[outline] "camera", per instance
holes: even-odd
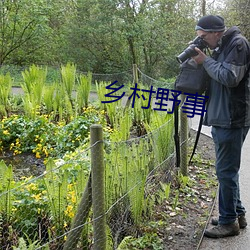
[[[187,59],[196,55],[198,55],[199,54],[195,51],[195,47],[200,48],[198,49],[202,50],[206,48],[207,48],[207,44],[201,37],[197,36],[183,52],[176,57],[179,63],[182,63],[187,60]]]

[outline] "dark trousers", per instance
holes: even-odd
[[[239,178],[239,173],[241,158],[241,154],[242,146],[248,132],[249,127],[229,129],[218,127],[212,127],[212,134],[215,145],[216,161],[216,172],[219,183],[219,224],[230,224],[234,222],[238,216],[246,213],[245,209],[242,204],[240,199]]]

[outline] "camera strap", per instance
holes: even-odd
[[[174,136],[176,155],[176,167],[179,168],[180,166],[180,161],[181,163],[180,156],[180,146],[179,129],[179,109],[177,105],[174,109],[174,124],[175,132]],[[194,154],[195,154],[199,139],[202,127],[203,115],[201,115],[200,118],[197,133],[196,131],[196,135],[195,142],[193,148],[192,153],[189,160],[188,164],[190,165],[192,161]]]
[[[203,117],[203,113],[200,117],[198,128],[197,132],[196,133],[196,137],[192,153],[190,157],[189,164],[191,164],[193,156],[194,156],[198,143],[202,127]]]
[[[180,166],[180,148],[179,131],[179,109],[177,105],[176,105],[174,109],[174,124],[175,132],[174,137],[176,153],[176,167],[179,168]]]
[[[192,161],[192,159],[195,153],[198,143],[201,132],[203,119],[204,115],[204,113],[202,113],[200,117],[198,128],[197,132],[196,133],[196,137],[192,153],[190,157],[189,164],[190,165]],[[209,54],[210,58],[211,56],[211,54],[209,49],[207,48],[205,48],[204,52],[205,54]]]

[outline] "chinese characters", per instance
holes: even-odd
[[[147,89],[140,89],[137,83],[135,83],[135,86],[130,88],[133,93],[127,98],[132,101],[132,108],[134,108],[135,103],[136,99],[142,98],[145,101],[147,101],[147,105],[140,107],[143,109],[147,109],[151,107],[152,99],[154,102],[154,110],[165,111],[170,114],[173,114],[175,107],[179,106],[181,102],[178,98],[181,94],[187,95],[186,96],[185,100],[182,105],[182,112],[187,114],[187,117],[193,118],[195,114],[196,115],[203,115],[206,111],[205,106],[206,100],[210,97],[202,95],[186,93],[182,93],[181,91],[165,89],[166,88],[158,88],[157,91],[153,90],[153,86],[151,86],[149,90]],[[124,91],[121,95],[114,95],[114,93],[118,91],[124,87],[124,85],[118,86],[114,85],[118,82],[116,80],[105,88],[112,91],[104,96],[107,97],[114,98],[111,100],[101,102],[104,103],[108,103],[115,102],[119,100],[126,95]]]

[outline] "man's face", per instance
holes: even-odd
[[[211,49],[215,49],[218,45],[219,39],[220,41],[221,33],[222,32],[208,32],[201,30],[197,30],[196,32],[198,36],[202,38],[207,43],[209,48]]]

